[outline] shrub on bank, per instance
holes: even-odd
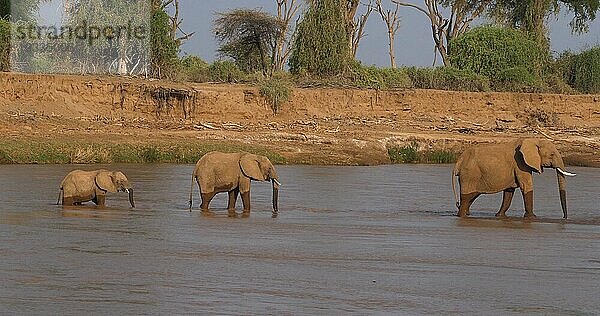
[[[116,163],[185,163],[190,164],[194,163],[206,153],[215,150],[227,152],[247,151],[266,156],[274,163],[279,164],[285,163],[285,159],[277,153],[266,149],[242,144],[222,143],[155,143],[143,145],[129,144],[84,143],[72,142],[65,144],[53,141],[43,140],[0,140],[0,164],[92,164],[99,163],[103,164]]]
[[[238,68],[233,61],[224,60],[226,61],[216,61],[208,67],[210,75],[211,81],[219,82],[236,83],[244,81],[245,73]]]
[[[182,58],[180,64],[180,71],[181,71],[185,81],[198,82],[204,82],[211,81],[209,69],[209,64],[197,56],[187,56]]]
[[[374,66],[363,66],[357,62],[352,66],[350,80],[353,85],[360,88],[388,89],[399,88],[409,88],[413,86],[412,82],[408,74],[406,69],[379,68]]]
[[[591,49],[585,51],[577,55],[572,58],[568,76],[568,81],[570,85],[580,92],[587,93],[600,93],[600,45]]]
[[[8,71],[10,67],[9,61],[10,57],[10,23],[7,21],[0,18],[0,71]]]
[[[540,78],[543,67],[549,59],[549,55],[539,43],[524,33],[515,29],[492,26],[485,26],[475,28],[454,39],[449,46],[449,53],[450,63],[456,68],[473,72],[487,77],[493,82],[496,89],[502,87],[502,83],[508,83],[512,85],[516,83],[527,85]]]
[[[392,163],[396,164],[405,163],[418,163],[437,164],[452,163],[457,161],[457,155],[453,151],[447,150],[428,150],[420,151],[418,142],[413,141],[409,144],[401,147],[395,146],[388,147],[388,155]]]
[[[292,92],[290,87],[291,85],[284,73],[276,73],[270,78],[265,79],[259,83],[259,92],[265,99],[269,104],[274,114],[277,114],[282,104],[288,101],[291,96]]]

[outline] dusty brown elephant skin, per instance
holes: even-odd
[[[243,215],[247,217],[250,213],[250,188],[251,180],[262,181],[271,181],[273,190],[272,203],[273,201],[273,214],[276,215],[278,211],[278,191],[280,185],[276,171],[274,167],[267,157],[252,154],[244,152],[234,153],[210,152],[205,155],[198,161],[192,174],[192,180],[190,188],[189,210],[192,211],[192,200],[194,181],[196,181],[200,190],[201,200],[201,209],[204,213],[209,211],[209,203],[216,194],[222,192],[228,192],[229,196],[228,207],[228,212],[229,216],[236,216],[235,210],[235,206],[238,194],[241,194],[243,206]]]
[[[133,190],[127,177],[120,171],[102,170],[91,171],[75,170],[66,175],[61,184],[57,204],[61,203],[61,193],[62,195],[62,205],[79,205],[85,202],[91,201],[97,205],[104,206],[107,192],[115,193],[120,191],[128,193],[131,206],[135,207],[133,196]]]
[[[567,210],[565,176],[573,176],[576,175],[565,171],[564,163],[560,154],[552,142],[548,140],[530,139],[520,139],[509,142],[496,144],[488,144],[476,145],[464,151],[458,160],[453,171],[452,184],[459,217],[465,217],[469,215],[469,209],[474,200],[480,195],[503,192],[503,201],[499,210],[496,214],[497,217],[506,217],[506,212],[510,206],[515,189],[519,188],[522,192],[525,209],[524,217],[531,218],[535,217],[533,210],[533,181],[532,172],[541,173],[544,168],[552,168],[556,169],[560,200],[563,213],[563,218],[567,218]],[[456,194],[454,176],[458,177],[460,189],[460,203]]]

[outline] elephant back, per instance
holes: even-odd
[[[65,197],[82,196],[92,195],[95,189],[94,174],[86,171],[76,170],[71,172],[65,177],[61,183],[61,186]]]

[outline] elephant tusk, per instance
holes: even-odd
[[[276,179],[272,179],[277,185],[282,186],[282,184]]]
[[[565,171],[560,168],[557,168],[557,171],[561,174],[565,176],[569,176],[571,177],[576,176],[576,174],[568,172]]]

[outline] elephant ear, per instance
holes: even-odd
[[[118,191],[114,183],[112,173],[108,171],[101,171],[96,175],[95,179],[96,185],[102,190],[114,193]]]
[[[244,154],[240,159],[239,163],[242,170],[243,174],[250,178],[254,180],[261,181],[265,181],[266,179],[260,167],[260,164],[257,156],[252,154]]]
[[[539,152],[538,145],[538,141],[534,139],[524,139],[521,144],[520,151],[523,157],[526,164],[530,167],[536,172],[539,173],[542,171],[541,162],[541,158]]]

